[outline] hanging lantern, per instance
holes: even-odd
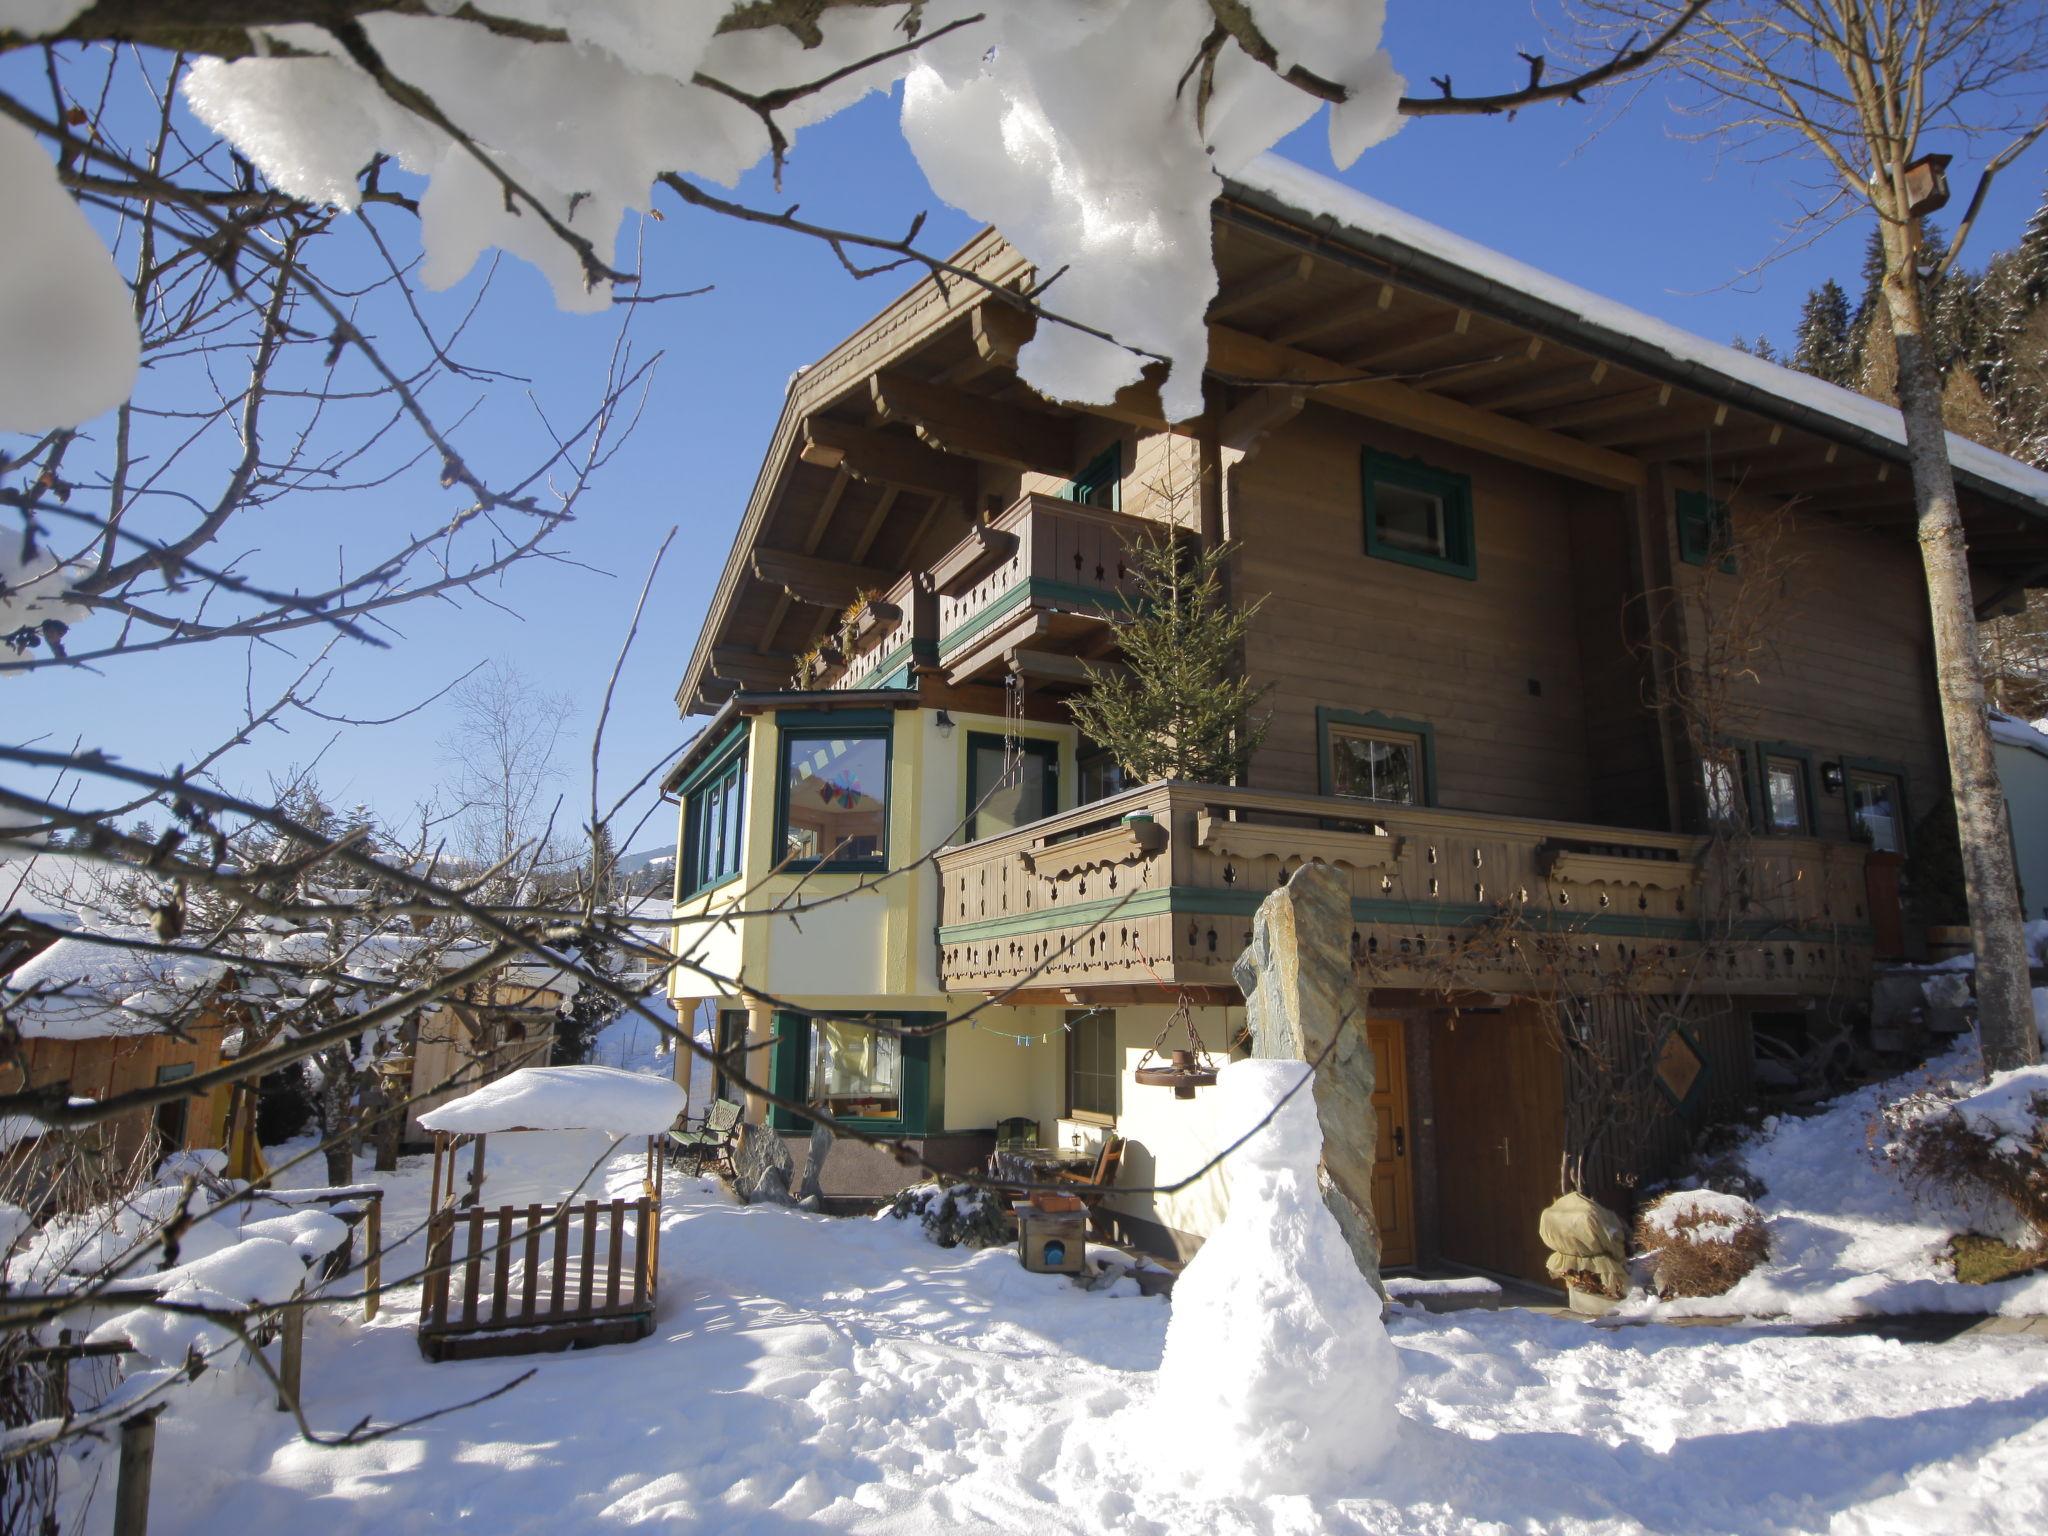
[[[1143,1057],[1134,1072],[1135,1081],[1140,1085],[1172,1088],[1176,1099],[1192,1099],[1197,1088],[1215,1085],[1218,1068],[1207,1052],[1195,1027],[1187,994],[1183,992],[1159,1036]],[[1158,1061],[1159,1053],[1178,1024],[1186,1036],[1186,1045],[1171,1048],[1165,1061]]]

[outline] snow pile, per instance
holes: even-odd
[[[564,310],[602,309],[611,296],[548,221],[585,242],[609,266],[625,211],[649,208],[655,177],[669,171],[731,185],[771,148],[761,119],[703,78],[756,94],[848,71],[846,77],[775,112],[787,136],[906,76],[902,128],[938,195],[999,226],[1045,277],[1064,272],[1048,301],[1056,311],[1169,361],[1166,412],[1177,419],[1200,413],[1205,304],[1215,289],[1207,209],[1227,175],[1306,121],[1322,104],[1227,44],[1215,58],[1205,119],[1198,124],[1199,71],[1189,73],[1215,20],[1205,0],[1064,0],[1059,5],[930,0],[915,10],[921,48],[863,65],[908,41],[897,8],[835,7],[816,17],[816,45],[806,48],[784,27],[717,32],[726,6],[515,0],[496,12],[563,34],[567,43],[518,41],[456,17],[372,12],[359,18],[369,44],[405,83],[426,93],[489,159],[389,100],[327,30],[303,24],[262,29],[261,39],[310,56],[200,61],[186,76],[186,97],[196,114],[293,195],[352,208],[359,169],[380,151],[429,180],[420,208],[428,287],[451,286],[493,245],[532,261],[549,279]],[[1380,45],[1384,0],[1334,7],[1311,0],[1264,0],[1255,19],[1276,50],[1280,73],[1299,62],[1351,92],[1331,114],[1331,150],[1341,166],[1394,130],[1401,83]],[[1075,329],[1047,325],[1020,361],[1026,380],[1051,397],[1102,404],[1137,377],[1143,358]],[[538,209],[506,193],[505,176],[530,193]]]
[[[123,402],[131,391],[139,366],[140,348],[129,289],[79,207],[59,183],[53,161],[31,132],[10,120],[0,125],[0,264],[0,431],[38,432],[82,422]],[[0,16],[0,28],[14,23],[12,3]],[[0,559],[0,581],[13,574]],[[19,628],[19,622],[6,624],[0,634]],[[13,605],[0,603],[0,617]]]
[[[1984,1086],[1956,1101],[1952,1109],[1966,1125],[2016,1150],[2030,1144],[2039,1135],[2043,1117],[2042,1106],[2048,1103],[2048,1064],[1995,1074]]]
[[[419,1125],[430,1131],[464,1134],[487,1134],[519,1130],[542,1131],[594,1130],[619,1136],[654,1135],[668,1130],[684,1107],[684,1091],[672,1080],[600,1066],[522,1068],[419,1116]]]
[[[1641,1216],[1643,1228],[1667,1238],[1677,1236],[1681,1229],[1700,1240],[1721,1241],[1731,1239],[1754,1213],[1752,1203],[1740,1197],[1705,1189],[1676,1191],[1660,1199]]]
[[[1636,1297],[1623,1305],[1633,1313],[1780,1316],[1801,1322],[1820,1322],[1861,1315],[1930,1312],[2048,1315],[2048,1273],[1978,1286],[1957,1281],[1947,1256],[1950,1239],[1959,1232],[1983,1229],[1988,1214],[1934,1185],[1910,1185],[1874,1144],[1889,1108],[1906,1096],[1909,1084],[1895,1079],[1847,1093],[1808,1117],[1772,1117],[1736,1152],[1743,1164],[1765,1187],[1753,1203],[1764,1216],[1771,1258],[1722,1295],[1657,1302]],[[1928,1065],[1920,1088],[1930,1102],[1956,1102],[1996,1118],[2015,1106],[2017,1090],[2006,1089],[2006,1079],[2048,1071],[2036,1068],[1981,1083],[1975,1049],[1961,1045]]]
[[[1270,1122],[1230,1155],[1228,1214],[1176,1282],[1164,1351],[1151,1400],[1132,1421],[1140,1452],[1195,1489],[1219,1495],[1326,1495],[1350,1488],[1382,1461],[1395,1442],[1400,1369],[1381,1318],[1381,1299],[1359,1269],[1319,1190],[1320,1132],[1312,1094],[1304,1090],[1281,1102],[1309,1070],[1302,1063],[1255,1059],[1228,1064],[1218,1076],[1226,1133],[1233,1142],[1279,1106]]]

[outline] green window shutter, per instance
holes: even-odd
[[[800,1101],[806,1100],[810,1033],[808,1021],[802,1014],[778,1011],[772,1016],[775,1039],[771,1055],[769,1088],[784,1098]],[[775,1104],[769,1111],[769,1125],[777,1131],[808,1132],[812,1122],[794,1111]]]
[[[1728,504],[1697,492],[1681,491],[1676,495],[1676,515],[1680,558],[1685,563],[1697,566],[1707,566],[1716,547],[1727,550],[1732,542],[1732,526]],[[1727,553],[1721,561],[1720,568],[1724,573],[1735,574],[1736,564],[1733,553]]]

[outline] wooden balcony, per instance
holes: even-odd
[[[826,686],[835,690],[857,690],[892,686],[888,680],[905,669],[915,659],[929,659],[915,656],[921,646],[929,651],[931,610],[927,591],[920,587],[915,573],[906,574],[871,601],[850,651]]]
[[[1184,987],[1226,990],[1262,899],[1310,857],[1336,866],[1352,887],[1354,961],[1372,989],[1465,994],[1636,991],[1819,995],[1866,986],[1872,955],[1862,846],[1785,838],[1727,841],[1173,782],[1148,786],[938,855],[940,895],[939,970],[947,991],[1008,991],[1040,1001],[1077,991],[1138,996]]]
[[[1079,663],[1071,658],[1105,636],[1105,617],[1122,609],[1132,587],[1125,552],[1131,541],[1161,526],[1145,519],[1039,495],[1024,496],[937,561],[929,574],[938,596],[938,661],[954,685],[987,678],[1020,654],[1043,661],[1041,672],[1081,679]]]

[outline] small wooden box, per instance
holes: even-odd
[[[1077,1274],[1084,1272],[1086,1219],[1085,1212],[1047,1213],[1024,1203],[1017,1208],[1019,1239],[1018,1249],[1021,1266],[1030,1272]]]

